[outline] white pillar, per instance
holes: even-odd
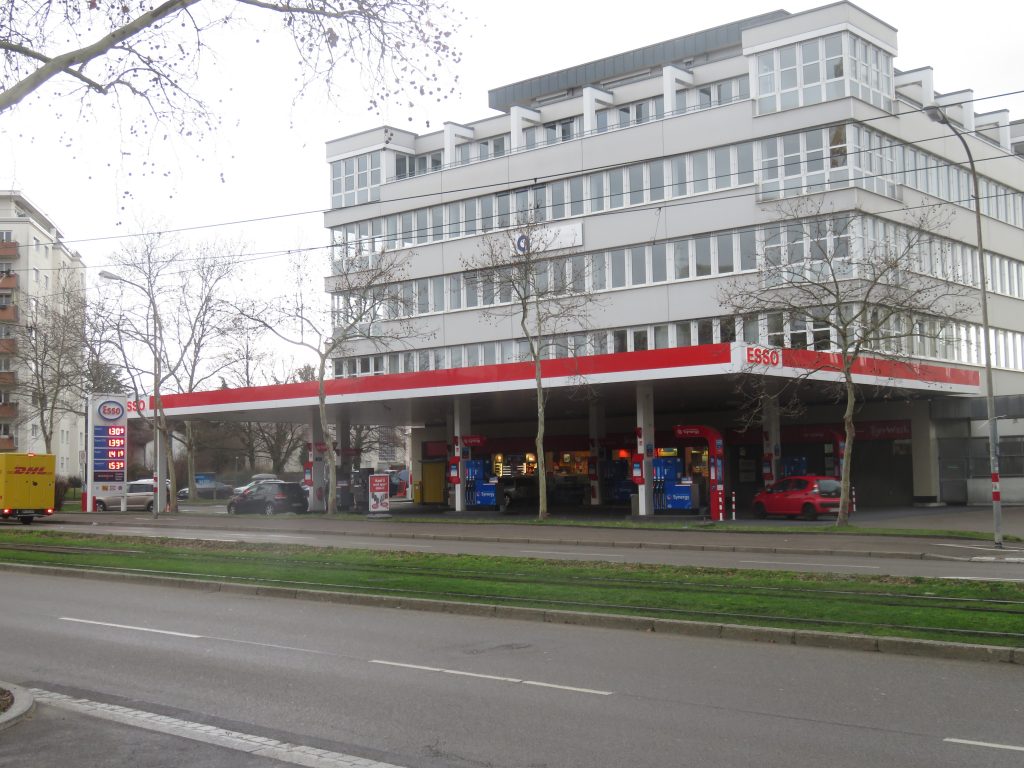
[[[523,148],[525,144],[523,132],[527,123],[532,124],[539,124],[541,120],[540,112],[520,106],[512,106],[510,112],[511,151],[516,152]]]
[[[692,72],[669,65],[664,67],[662,71],[664,108],[666,115],[674,114],[678,108],[676,93],[678,85],[692,86],[694,82],[694,77]]]
[[[595,473],[590,479],[590,504],[596,506],[603,503],[600,478],[600,454],[603,442],[606,435],[605,412],[603,402],[599,400],[589,402],[589,431],[590,463]]]
[[[596,112],[599,105],[603,106],[607,106],[612,104],[614,96],[611,92],[591,86],[585,86],[582,91],[583,101],[583,129],[585,135],[590,135],[597,130]]]
[[[328,480],[324,453],[322,448],[325,438],[317,408],[312,408],[310,413],[311,435],[311,443],[310,460],[312,464],[312,487],[309,497],[308,508],[310,512],[324,512],[326,508],[326,496]]]
[[[455,164],[456,160],[456,156],[455,147],[459,144],[474,140],[474,129],[469,127],[454,123],[445,122],[443,132],[443,165],[447,166]]]
[[[938,447],[934,424],[931,419],[929,402],[924,400],[915,400],[910,404],[911,416],[911,437],[913,484],[913,496],[915,501],[930,503],[937,502],[939,498],[939,470]]]
[[[652,476],[653,472],[653,458],[655,443],[654,409],[653,387],[649,382],[636,385],[637,425],[637,445],[636,452],[643,455],[643,471],[645,481],[643,485],[638,486],[639,504],[638,512],[639,516],[648,516],[654,513]]]
[[[467,397],[455,397],[453,405],[453,420],[454,442],[456,455],[460,457],[464,456],[464,447],[462,443],[462,435],[471,434],[470,409],[470,403]],[[460,484],[454,488],[455,502],[455,511],[460,512],[465,511],[466,506],[464,489],[465,479],[465,462],[460,460],[459,469]]]
[[[765,457],[770,457],[769,466],[773,481],[780,479],[781,457],[781,437],[780,414],[777,397],[773,395],[765,397],[762,401],[762,411],[761,415],[763,442],[763,452]]]
[[[347,412],[341,412],[336,417],[335,426],[336,430],[338,450],[337,459],[337,472],[336,481],[337,485],[346,489],[351,493],[352,459],[349,451],[351,447],[350,420]],[[325,464],[325,477],[327,473],[327,468]]]

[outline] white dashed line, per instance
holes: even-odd
[[[198,639],[204,637],[200,635],[143,627],[96,621],[82,619],[69,617],[60,617],[59,620],[63,621],[128,630],[151,633],[167,635],[192,639]]]
[[[1024,752],[1024,746],[1010,745],[977,741],[967,740],[952,738],[945,738],[944,742],[964,745],[1006,750]]]
[[[353,755],[314,748],[166,716],[116,705],[76,698],[40,689],[29,689],[37,702],[57,708],[156,732],[219,746],[296,765],[326,768],[401,768],[393,764],[368,759]]]
[[[384,660],[374,659],[370,663],[419,671],[434,672],[459,676],[540,687],[593,695],[608,696],[613,695],[613,692],[593,689],[583,688],[529,680],[449,669]]]

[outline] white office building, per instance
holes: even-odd
[[[877,239],[907,226],[907,211],[940,205],[950,218],[941,247],[921,269],[945,269],[968,285],[978,286],[978,258],[970,175],[963,146],[948,126],[931,119],[925,108],[938,107],[970,146],[978,167],[995,391],[1000,422],[1004,501],[1024,501],[1024,309],[1024,125],[1003,111],[986,112],[967,82],[956,93],[936,94],[930,67],[896,70],[897,30],[845,1],[801,13],[772,12],[496,88],[488,93],[489,117],[422,135],[386,126],[328,142],[332,208],[324,216],[335,246],[337,271],[394,250],[406,257],[408,277],[395,287],[399,312],[425,332],[408,344],[363,351],[334,361],[338,379],[379,378],[358,391],[391,404],[413,428],[411,465],[429,500],[451,455],[483,457],[519,472],[528,464],[534,430],[532,374],[515,317],[494,323],[495,309],[509,299],[465,268],[485,239],[529,216],[575,247],[549,262],[551,282],[581,280],[597,300],[585,321],[561,329],[543,373],[548,391],[548,470],[589,479],[591,501],[609,502],[616,462],[632,454],[686,456],[687,472],[708,474],[709,455],[685,428],[704,427],[722,438],[724,486],[745,501],[769,474],[837,471],[842,408],[811,388],[806,412],[791,417],[766,414],[755,429],[744,429],[734,388],[752,348],[779,348],[785,370],[814,365],[796,351],[826,353],[834,341],[805,316],[731,316],[720,301],[722,286],[747,272],[755,276],[774,247],[780,259],[813,248],[814,229],[779,221],[780,210],[804,200],[849,223],[829,246],[863,258]],[[975,310],[953,328],[949,343],[915,345],[913,370],[861,378],[865,384],[853,473],[860,504],[985,502],[989,492],[981,313]],[[330,275],[325,285],[340,310],[345,299]],[[641,492],[641,514],[651,511],[652,500]]]
[[[39,413],[50,409],[40,406],[39,387],[34,381],[32,368],[36,355],[46,355],[46,346],[42,343],[28,344],[34,317],[62,302],[66,290],[85,290],[85,277],[81,256],[61,243],[63,235],[55,223],[19,190],[0,191],[0,451],[45,453],[46,445]],[[51,433],[50,450],[56,457],[56,470],[59,475],[82,476],[81,456],[84,449],[84,417],[70,410],[85,408],[81,402],[62,402],[53,409],[53,416],[44,416]]]

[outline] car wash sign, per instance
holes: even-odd
[[[89,468],[88,473],[90,486],[94,492],[100,491],[107,494],[123,492],[126,479],[127,457],[127,410],[125,397],[119,395],[92,395],[89,414],[90,426]]]

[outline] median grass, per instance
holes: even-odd
[[[518,558],[371,551],[284,545],[263,545],[104,536],[78,536],[63,533],[6,531],[0,533],[0,561],[110,570],[261,585],[636,616],[1024,647],[1024,585],[1002,582],[968,582],[917,578],[869,577],[611,563],[584,563]]]

